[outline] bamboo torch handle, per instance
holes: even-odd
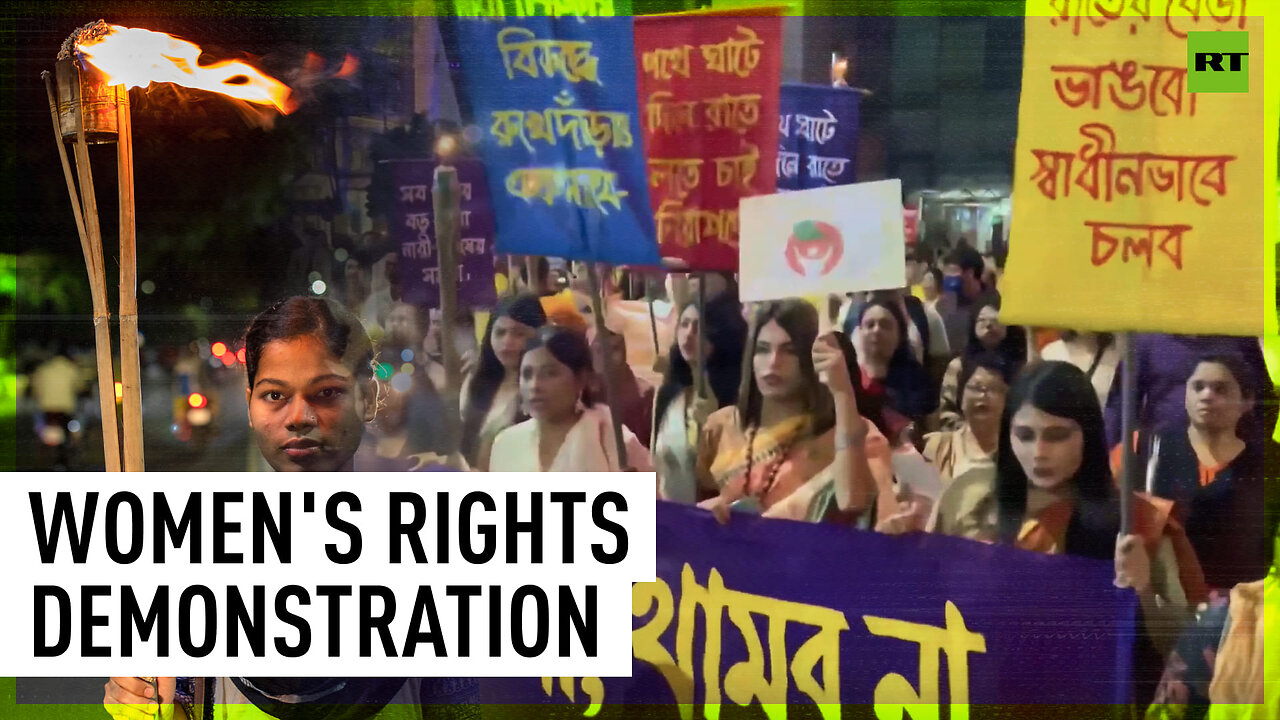
[[[132,147],[131,116],[128,91],[120,85],[113,89],[117,94],[118,139],[117,152],[119,199],[120,276],[119,285],[119,304],[123,422],[123,464],[125,472],[142,472],[144,467],[143,433],[139,344],[136,267],[136,230],[133,153]]]
[[[121,449],[115,403],[115,394],[113,356],[109,322],[110,313],[106,293],[104,262],[98,211],[87,142],[85,137],[82,99],[77,104],[77,135],[75,147],[76,167],[79,179],[90,260],[88,266],[94,310],[95,345],[104,449],[105,467],[108,472],[119,472],[121,468]]]

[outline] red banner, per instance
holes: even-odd
[[[779,9],[770,15],[700,13],[684,15],[637,17],[634,31],[640,113],[646,146],[651,200],[661,255],[682,260],[690,269],[736,271],[738,264],[738,198],[775,192],[779,101],[782,48],[782,18]]]

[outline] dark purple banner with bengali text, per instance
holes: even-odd
[[[425,308],[440,308],[439,257],[437,252],[432,190],[436,162],[432,160],[389,160],[395,196],[390,228],[398,257],[397,271],[404,301]],[[482,164],[477,160],[459,160],[455,164],[461,191],[460,246],[456,251],[459,307],[489,308],[497,301],[494,279],[494,250],[495,224]]]
[[[669,713],[652,707],[646,717],[691,717],[718,717],[717,705],[817,705],[822,717],[839,718],[841,705],[874,705],[877,718],[900,718],[909,704],[952,706],[941,717],[971,717],[958,706],[1037,705],[1123,705],[1127,702],[1137,610],[1135,594],[1114,588],[1111,562],[1039,554],[940,535],[896,537],[831,525],[802,523],[737,514],[723,527],[704,511],[661,501],[657,516],[657,581],[633,586],[633,678],[496,679],[485,681],[485,703],[574,704],[589,718],[623,717],[624,705],[667,705]],[[939,717],[937,709],[920,716],[918,708],[907,717]]]

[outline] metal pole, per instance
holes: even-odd
[[[696,396],[700,398],[706,395],[706,360],[705,356],[706,322],[706,274],[699,275],[697,302],[699,321],[698,328],[695,384]]]
[[[662,350],[660,346],[654,306],[654,292],[652,286],[652,280],[646,277],[645,281],[646,289],[646,297],[650,324],[653,343],[655,351],[655,357],[660,359],[662,355]]]
[[[1137,401],[1136,374],[1136,355],[1132,334],[1127,332],[1117,334],[1117,340],[1121,345],[1123,356],[1121,384],[1122,420],[1121,426],[1122,467],[1119,485],[1120,490],[1121,534],[1129,534],[1132,526],[1132,497],[1138,470],[1135,443]]]

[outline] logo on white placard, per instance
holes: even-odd
[[[807,278],[812,272],[821,277],[827,275],[839,264],[844,252],[844,242],[840,231],[833,225],[821,221],[807,220],[795,224],[786,244],[785,253],[788,266],[797,274]]]

